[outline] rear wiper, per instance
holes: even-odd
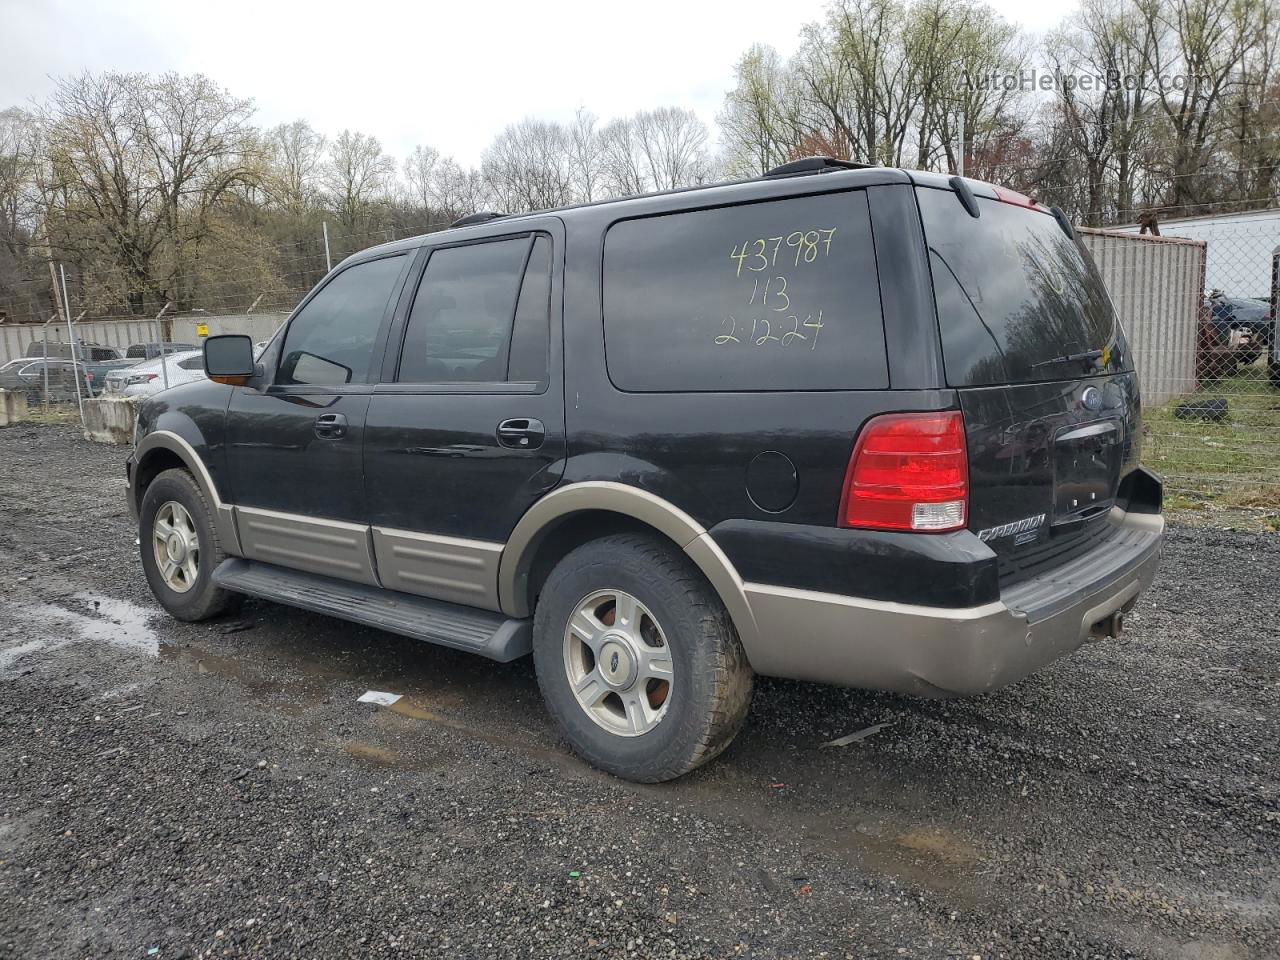
[[[1031,365],[1033,369],[1039,367],[1051,364],[1090,361],[1101,359],[1104,355],[1106,351],[1099,349],[1078,353],[1065,355],[1038,362]]]

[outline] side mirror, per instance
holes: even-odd
[[[206,338],[203,348],[203,359],[206,375],[213,381],[226,384],[244,386],[255,373],[255,364],[252,339],[245,335],[219,335]]]

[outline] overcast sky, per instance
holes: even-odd
[[[253,97],[261,126],[302,117],[328,135],[349,127],[374,135],[400,160],[416,143],[427,143],[465,163],[477,163],[482,149],[502,126],[528,115],[567,120],[580,105],[605,118],[666,104],[694,109],[711,125],[731,82],[733,64],[754,41],[769,42],[787,54],[795,49],[802,25],[821,17],[825,0],[718,0],[647,0],[637,3],[476,0],[462,3],[296,0],[0,0],[0,109],[47,95],[50,75],[107,70],[203,72],[239,96]],[[1003,15],[1035,32],[1049,28],[1062,16],[1065,6],[1025,0],[989,0]]]

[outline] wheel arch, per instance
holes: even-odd
[[[533,505],[518,522],[503,551],[499,567],[498,590],[501,609],[512,617],[529,617],[539,584],[557,561],[581,542],[624,529],[656,532],[672,542],[692,560],[720,596],[747,651],[756,647],[757,628],[741,580],[731,562],[697,521],[670,502],[637,487],[610,481],[586,481],[559,487]]]
[[[183,468],[190,474],[213,511],[212,520],[224,553],[237,556],[241,552],[232,505],[223,503],[206,465],[190,442],[173,431],[156,430],[146,434],[138,443],[134,452],[133,488],[130,492],[135,513],[140,514],[142,501],[147,487],[153,479],[166,469]]]

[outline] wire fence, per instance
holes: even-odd
[[[1107,233],[1106,248],[1098,250],[1096,237],[1090,241],[1132,344],[1144,388],[1144,460],[1165,475],[1168,490],[1186,501],[1214,500],[1229,506],[1280,506],[1280,364],[1276,344],[1274,264],[1280,241],[1280,209],[1240,214],[1170,220],[1161,225],[1162,238],[1139,237],[1134,230]]]
[[[1229,506],[1280,507],[1280,358],[1276,321],[1277,265],[1280,261],[1280,208],[1244,213],[1165,220],[1159,226],[1164,240],[1141,239],[1131,227],[1127,237],[1113,232],[1114,243],[1149,248],[1139,269],[1117,272],[1105,253],[1096,255],[1119,311],[1134,339],[1135,357],[1144,380],[1144,460],[1165,475],[1168,490],[1188,501],[1214,500]],[[1184,263],[1186,250],[1199,251],[1199,272]],[[1130,268],[1144,257],[1142,251],[1130,260]],[[1135,324],[1126,314],[1141,317]]]

